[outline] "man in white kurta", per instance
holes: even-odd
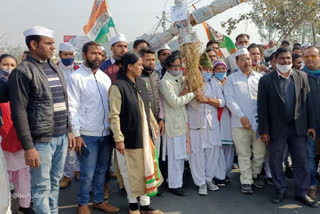
[[[194,100],[187,106],[190,132],[190,137],[191,151],[189,161],[191,172],[194,182],[199,188],[199,195],[207,195],[207,188],[210,190],[218,190],[219,188],[211,182],[214,177],[224,181],[226,174],[225,163],[222,146],[221,145],[220,132],[217,109],[212,102],[214,100],[219,103],[219,107],[223,107],[225,103],[222,92],[217,83],[212,77],[212,72],[211,74],[211,78],[205,81],[205,85],[203,90],[205,99],[205,102],[201,104]]]
[[[183,79],[181,69],[181,62],[178,57],[170,66],[160,82],[160,92],[163,98],[163,102],[165,115],[165,125],[166,129],[163,138],[162,156],[164,160],[167,152],[168,158],[168,182],[170,191],[177,195],[182,196],[184,195],[184,191],[182,190],[184,165],[184,162],[187,157],[186,144],[187,122],[188,124],[186,108],[185,105],[191,101],[196,96],[193,92],[185,94],[184,96],[179,96],[182,90]],[[171,55],[170,57],[175,57]]]
[[[224,93],[227,107],[231,110],[232,130],[232,135],[238,155],[239,165],[241,175],[240,176],[240,180],[242,187],[242,192],[252,194],[252,184],[258,188],[263,188],[264,184],[263,180],[259,176],[263,165],[266,149],[266,145],[261,141],[259,136],[256,133],[258,125],[257,122],[257,104],[258,84],[262,75],[251,70],[251,59],[247,49],[244,48],[239,50],[236,55],[237,63],[241,71],[232,74],[227,78],[224,87]]]

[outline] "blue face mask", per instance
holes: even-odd
[[[210,80],[212,77],[212,73],[209,73],[205,71],[202,71],[202,75],[205,80],[206,81]]]
[[[224,73],[215,73],[215,77],[220,80],[223,80],[226,76],[226,72]]]
[[[61,62],[66,66],[70,66],[74,61],[74,59],[72,58],[66,58],[68,59],[61,58]]]
[[[0,77],[3,77],[8,78],[8,77],[11,72],[11,70],[7,69],[0,69]]]

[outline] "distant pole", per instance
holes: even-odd
[[[167,31],[166,30],[166,14],[164,10],[162,13],[162,22],[163,32]]]

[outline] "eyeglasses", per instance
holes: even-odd
[[[303,60],[309,60],[310,59],[315,60],[320,56],[311,55],[313,56],[306,56],[302,57],[305,59]]]
[[[174,68],[178,69],[181,68],[181,65],[170,65],[170,68]]]

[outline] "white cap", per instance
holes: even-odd
[[[301,46],[302,48],[311,46],[312,45],[308,42],[305,43],[301,45],[303,46]]]
[[[106,51],[104,47],[102,45],[101,47],[102,51]]]
[[[113,36],[111,39],[111,43],[110,41],[111,45],[112,45],[118,42],[127,42],[127,41],[126,37],[122,34],[117,34],[119,35]]]
[[[74,52],[74,48],[72,44],[69,42],[62,42],[64,43],[60,43],[59,47],[59,51],[63,51]]]
[[[166,50],[170,50],[171,52],[171,50],[168,44],[165,44],[161,46],[157,51]]]
[[[41,26],[35,26],[33,27],[28,29],[24,31],[24,35],[25,37],[33,35],[45,36],[53,39],[54,37],[54,31]]]
[[[249,54],[249,50],[248,52],[247,48],[242,48],[238,50],[235,55],[236,57],[241,55],[248,54]]]

